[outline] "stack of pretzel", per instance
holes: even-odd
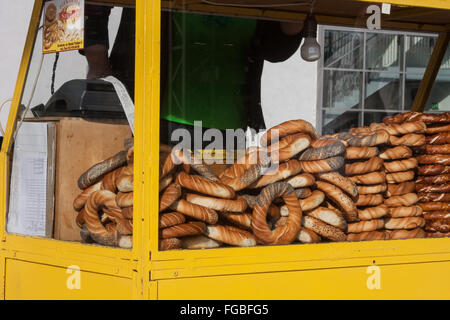
[[[124,248],[131,248],[132,244],[133,214],[133,165],[134,147],[130,147],[128,150],[124,150],[109,158],[93,166],[81,175],[78,181],[78,186],[82,191],[75,199],[73,205],[78,214],[76,218],[77,225],[82,229],[81,234],[83,240],[87,242],[93,242],[109,246],[116,246]]]
[[[342,141],[347,146],[345,154],[345,165],[344,174],[356,185],[357,191],[357,195],[355,198],[355,203],[357,210],[357,215],[353,222],[348,224],[347,235],[348,241],[382,240],[386,238],[386,234],[379,230],[384,228],[384,220],[381,218],[387,214],[387,208],[383,203],[384,199],[383,195],[387,188],[386,181],[386,177],[383,170],[383,161],[379,156],[379,146],[387,144],[390,136],[385,130],[377,130],[373,131],[366,127],[353,128],[348,132],[332,135]]]
[[[418,163],[417,176],[415,182],[415,187],[418,197],[419,205],[423,210],[423,217],[426,221],[425,228],[428,237],[444,237],[450,235],[450,213],[449,215],[450,200],[450,113],[435,114],[427,113],[408,112],[406,113],[385,119],[385,122],[397,124],[401,122],[405,125],[420,121],[426,124],[422,145],[413,147]]]

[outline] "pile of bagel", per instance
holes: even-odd
[[[127,150],[124,150],[109,158],[101,162],[96,164],[83,173],[78,180],[78,186],[82,192],[74,199],[73,206],[78,213],[76,217],[76,223],[81,229],[81,236],[84,242],[92,242],[108,246],[113,246],[125,248],[132,248],[133,214],[133,167],[134,147],[130,146]]]
[[[423,216],[425,223],[424,227],[428,237],[445,237],[450,235],[450,159],[450,113],[434,114],[428,113],[409,112],[384,119],[384,122],[394,125],[401,123],[411,123],[421,121],[426,125],[423,131],[423,143],[418,146],[412,146],[413,151],[418,162],[417,175],[415,181],[415,191],[417,192],[419,205],[423,211]]]

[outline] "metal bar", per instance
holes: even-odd
[[[438,38],[436,44],[429,61],[423,78],[421,82],[417,93],[413,103],[412,111],[423,112],[424,109],[434,83],[448,46],[450,38],[450,32],[441,33]]]

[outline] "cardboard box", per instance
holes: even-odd
[[[73,202],[76,197],[81,191],[78,187],[77,182],[80,175],[93,165],[104,160],[125,149],[124,144],[125,140],[131,138],[132,134],[129,126],[127,120],[87,120],[80,118],[42,118],[30,120],[37,121],[55,122],[56,128],[55,180],[54,227],[54,238],[60,240],[77,241],[81,241],[80,230],[75,221],[77,213],[73,208]]]

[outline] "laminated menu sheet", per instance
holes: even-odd
[[[20,127],[15,141],[11,175],[9,208],[7,222],[7,232],[33,236],[52,236],[53,212],[53,195],[51,191],[49,194],[49,182],[51,185],[54,180],[48,177],[54,174],[54,169],[49,164],[53,163],[52,158],[53,139],[49,138],[50,128],[54,128],[54,123],[40,122],[23,122]]]

